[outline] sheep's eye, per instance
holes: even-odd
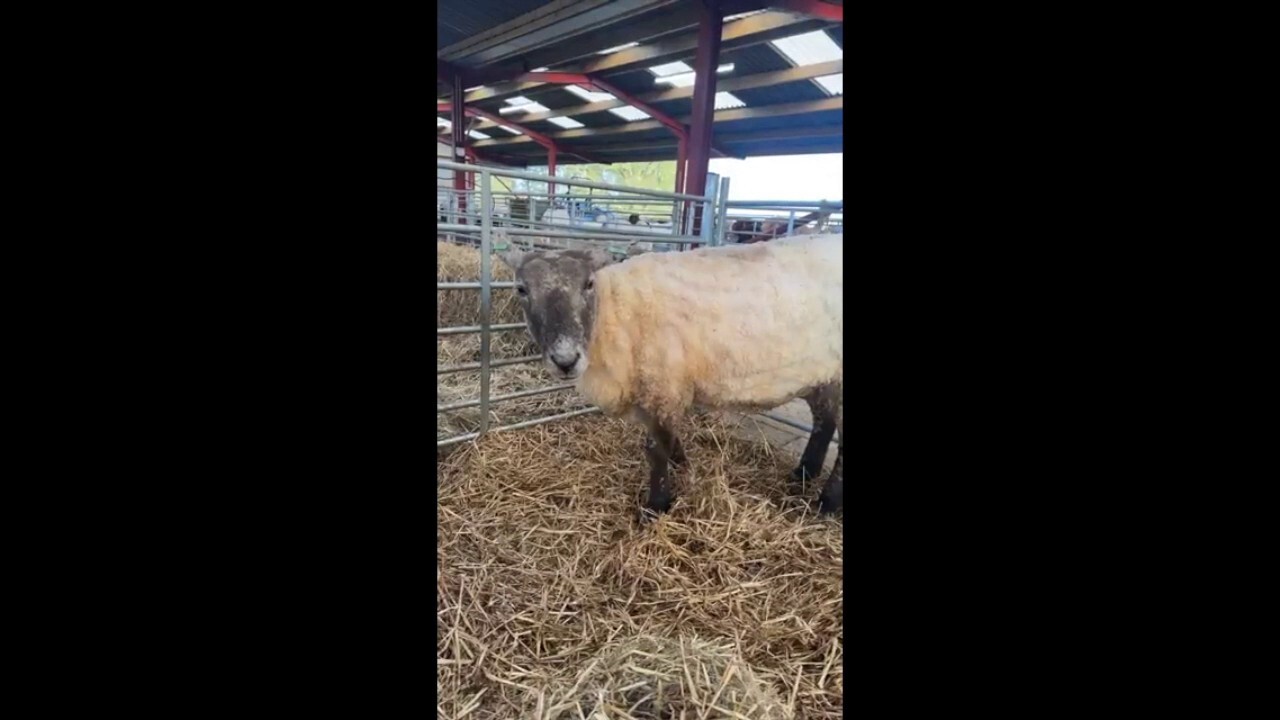
[[[594,281],[592,277],[589,277],[585,284],[585,290],[591,291],[594,287]]]
[[[527,296],[527,290],[525,286],[521,285],[517,285],[516,288],[517,294],[522,297]]]

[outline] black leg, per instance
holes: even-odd
[[[677,466],[682,466],[686,464],[687,458],[683,447],[678,437],[672,436],[672,441],[673,445],[670,458],[672,463]]]
[[[837,455],[832,472],[819,498],[819,513],[824,514],[832,514],[842,510],[843,500],[843,471],[842,467],[843,455],[843,432],[841,432],[838,446]]]
[[[822,418],[814,417],[814,430],[809,439],[798,466],[792,471],[792,481],[799,482],[808,479],[815,479],[820,475],[831,440],[835,433],[836,425],[834,416]]]
[[[653,423],[644,449],[650,464],[650,482],[649,497],[645,504],[646,509],[655,513],[663,513],[669,510],[673,497],[669,476],[668,464],[671,458],[671,449],[674,438],[671,432],[658,423]]]
[[[811,434],[798,466],[793,470],[791,477],[794,484],[809,479],[815,479],[820,476],[830,442],[836,430],[840,397],[838,388],[832,385],[820,387],[805,398],[812,412],[814,430]]]

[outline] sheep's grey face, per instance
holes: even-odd
[[[538,251],[525,253],[515,252],[505,254],[501,257],[515,272],[516,290],[532,336],[542,352],[544,361],[554,378],[565,380],[577,379],[588,367],[587,349],[595,318],[594,276],[596,271],[612,262],[611,256],[601,250],[586,250]]]

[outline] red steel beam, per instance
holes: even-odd
[[[520,132],[527,135],[530,139],[546,148],[556,147],[555,141],[547,136],[510,121],[500,116],[475,107],[464,107],[465,114],[475,117],[481,117],[497,124]],[[438,103],[437,112],[443,113],[452,111],[453,103]]]
[[[784,9],[808,16],[830,21],[843,23],[843,5],[835,5],[817,0],[773,0],[769,4],[778,9]]]
[[[685,176],[685,193],[693,195],[704,195],[710,157],[717,74],[723,25],[723,16],[718,0],[702,0],[698,3],[699,21],[696,53],[694,63],[695,80],[688,159],[689,167]],[[694,226],[687,230],[696,235],[700,229],[703,207],[695,211]]]
[[[511,121],[503,117],[475,107],[467,106],[465,110],[465,114],[486,119],[496,124],[521,132],[538,144],[549,150],[553,150],[576,156],[588,162],[600,164],[609,164],[576,151],[563,148],[558,145],[555,140],[543,134]],[[440,102],[437,106],[437,112],[451,112],[453,104]]]
[[[587,82],[599,90],[611,94],[618,99],[644,112],[673,130],[682,137],[687,136],[688,127],[653,106],[626,92],[599,77],[590,76]]]
[[[557,72],[529,72],[521,75],[516,81],[521,82],[539,82],[566,85],[577,85],[611,94],[619,100],[644,112],[673,131],[677,136],[681,150],[677,160],[675,192],[683,192],[682,185],[686,174],[687,154],[684,150],[688,147],[690,136],[689,127],[650,104],[638,98],[597,76],[579,73]],[[712,147],[711,151],[719,157],[731,157],[728,153]]]
[[[451,75],[452,96],[460,101],[450,108],[452,126],[451,128],[454,147],[452,161],[458,163],[464,163],[467,147],[467,135],[465,125],[464,105],[460,100],[463,96],[463,81],[459,74],[455,73]],[[457,196],[458,209],[461,214],[466,212],[467,198],[465,192],[468,188],[468,173],[453,171],[453,186]],[[465,218],[460,218],[461,222],[466,223]]]
[[[591,76],[591,83],[601,91],[610,93],[620,100],[644,112],[668,127],[676,131],[679,137],[688,140],[690,130],[687,126],[648,103],[619,89],[615,86],[600,78]],[[730,154],[712,145],[711,150],[713,155],[723,158],[731,157]]]
[[[682,183],[685,175],[686,159],[684,149],[688,146],[690,128],[662,111],[600,78],[592,76],[588,78],[590,85],[603,92],[611,94],[616,98],[647,114],[672,130],[678,139],[678,143],[681,150],[677,158],[675,185],[675,192],[682,193]]]

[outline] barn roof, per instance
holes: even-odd
[[[451,103],[450,72],[463,78],[465,104],[553,139],[561,147],[560,164],[591,161],[616,162],[676,159],[677,145],[673,131],[614,96],[592,88],[518,80],[525,72],[585,73],[687,125],[692,113],[692,69],[698,24],[696,0],[442,0],[438,3],[437,102]],[[777,0],[766,2],[720,0],[725,13],[712,140],[714,148],[729,157],[841,152],[843,116],[843,32],[841,3],[816,0]],[[526,134],[514,132],[488,119],[472,119],[472,146],[483,158],[514,165],[545,164],[546,150]],[[438,111],[437,132],[448,142],[449,113]]]

